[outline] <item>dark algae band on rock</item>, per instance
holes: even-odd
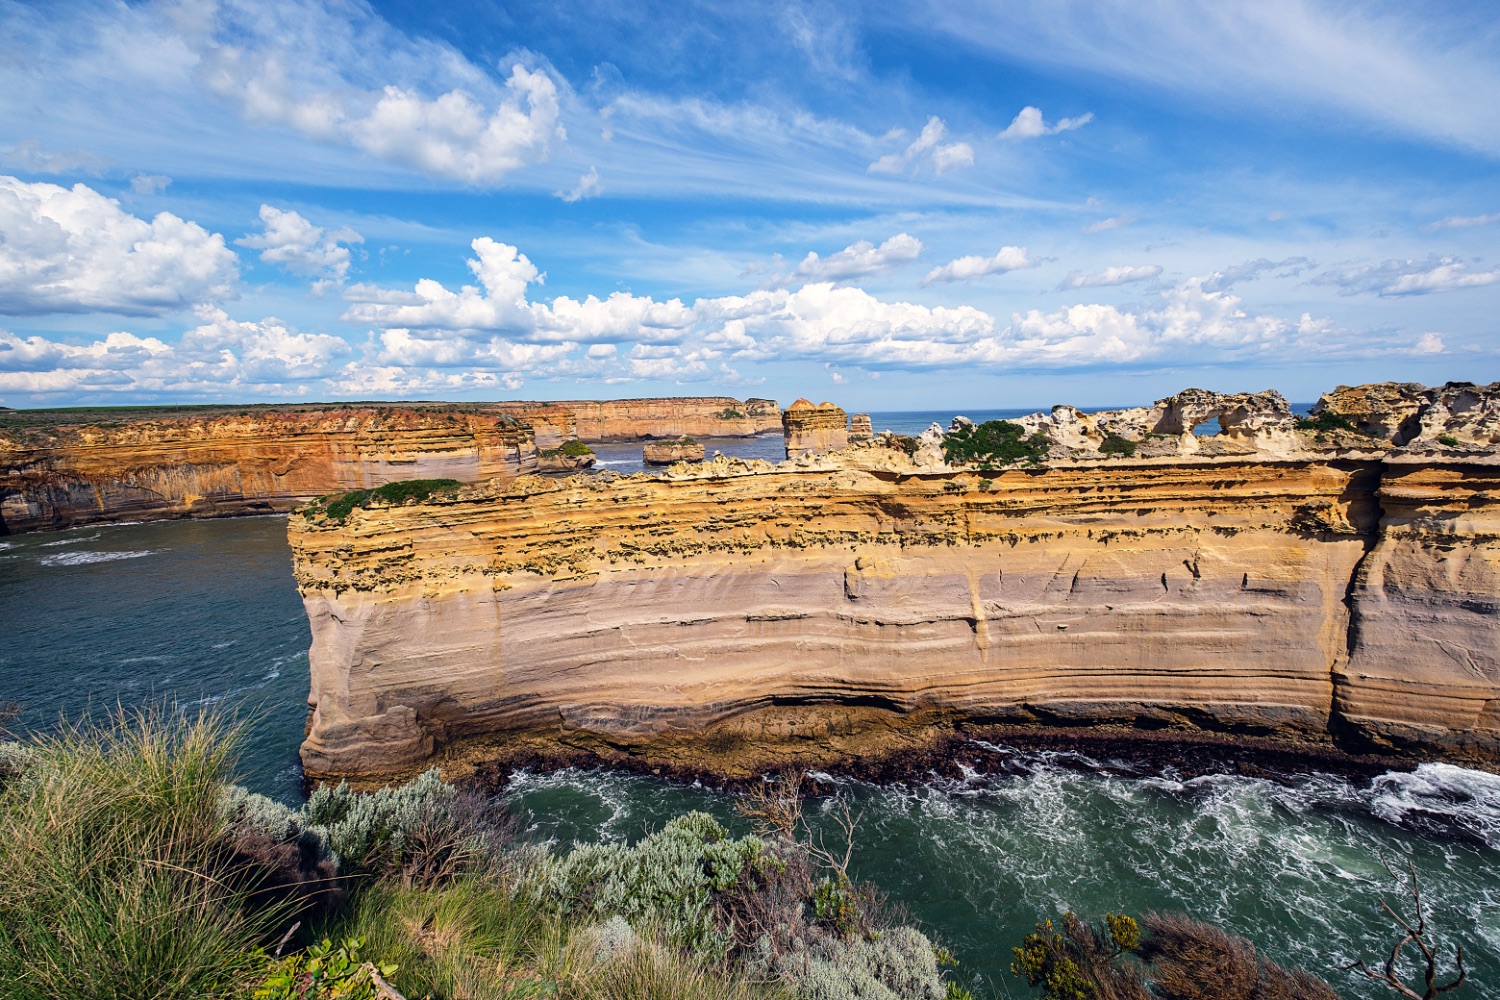
[[[297,580],[313,628],[311,714],[302,760],[310,777],[377,781],[439,764],[457,775],[502,760],[629,760],[642,768],[744,776],[782,767],[820,767],[917,752],[971,726],[1006,726],[1041,732],[1099,727],[1181,741],[1225,738],[1316,752],[1452,758],[1491,767],[1500,759],[1500,662],[1494,623],[1500,607],[1500,435],[1496,388],[1341,387],[1314,410],[1344,414],[1355,430],[1303,428],[1276,393],[1224,396],[1194,390],[1141,409],[1087,415],[1066,407],[1016,420],[1022,439],[1046,438],[1045,455],[953,454],[940,427],[907,444],[885,434],[822,451],[816,437],[837,438],[843,411],[799,402],[785,412],[797,455],[781,465],[720,459],[650,477],[513,478],[465,487],[440,502],[352,510],[347,518],[293,517],[290,528]],[[1221,434],[1199,440],[1193,427],[1216,418]],[[1137,444],[1135,456],[1100,445],[1117,438]]]

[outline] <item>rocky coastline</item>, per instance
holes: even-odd
[[[650,477],[491,480],[431,502],[362,510],[337,525],[310,510],[290,521],[297,578],[313,626],[311,716],[302,758],[309,777],[380,781],[439,764],[455,776],[518,761],[605,762],[669,774],[713,774],[729,781],[776,767],[859,767],[894,756],[915,760],[957,734],[998,726],[1017,733],[1113,732],[1184,745],[1220,742],[1338,759],[1445,758],[1492,768],[1500,758],[1500,658],[1493,625],[1500,608],[1499,387],[1384,385],[1336,389],[1302,420],[1274,393],[1227,395],[1190,391],[1135,410],[1089,414],[1064,406],[1017,421],[1045,453],[1015,466],[947,462],[943,443],[963,425],[905,440],[883,434],[830,453],[807,449],[780,465],[719,460]],[[813,408],[818,434],[835,432],[828,408]],[[1217,419],[1219,434],[1200,438],[1193,427]]]
[[[700,436],[751,436],[781,428],[781,410],[772,400],[694,397],[545,403],[294,404],[0,412],[0,534],[111,522],[283,512],[324,494],[419,478],[455,478],[470,483],[540,471],[580,471],[592,463],[563,450],[574,443]]]

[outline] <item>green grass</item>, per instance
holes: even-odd
[[[251,887],[226,849],[218,802],[234,762],[239,732],[209,716],[187,719],[147,712],[119,715],[106,724],[64,727],[57,735],[38,738],[20,776],[7,780],[0,792],[0,995],[17,1000],[241,996],[241,985],[261,964],[253,951],[278,922],[276,909],[255,911],[246,906]]]

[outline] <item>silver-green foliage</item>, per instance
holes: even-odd
[[[714,893],[724,893],[737,883],[745,869],[761,860],[765,844],[757,837],[731,838],[725,828],[705,813],[694,812],[673,819],[658,832],[632,846],[621,844],[576,845],[568,854],[543,861],[531,871],[532,884],[544,900],[568,912],[604,917],[621,916],[637,927],[654,927],[674,943],[704,958],[719,959],[733,944],[729,933],[714,921]]]
[[[321,861],[330,859],[331,851],[328,842],[328,833],[325,828],[311,823],[305,811],[297,810],[261,794],[251,792],[239,785],[225,785],[220,796],[219,805],[220,814],[232,831],[261,833],[275,843],[295,843],[307,849],[309,855]]]
[[[305,826],[324,827],[328,846],[337,858],[341,874],[376,871],[389,866],[390,859],[400,859],[407,851],[409,842],[428,821],[449,811],[459,794],[454,786],[443,782],[437,769],[432,769],[403,785],[385,788],[373,793],[355,793],[343,781],[336,787],[322,786],[312,794],[304,810]]]
[[[946,986],[936,960],[936,952],[930,940],[913,927],[897,927],[866,939],[845,940],[831,935],[817,942],[807,953],[783,955],[780,962],[782,976],[804,1000],[943,1000]]]

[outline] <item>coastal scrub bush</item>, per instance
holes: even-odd
[[[705,813],[694,812],[672,819],[660,830],[632,846],[621,844],[579,844],[563,857],[541,862],[531,875],[539,895],[569,913],[589,914],[600,919],[620,915],[633,925],[657,927],[668,941],[710,961],[722,959],[733,943],[731,935],[714,920],[714,896],[735,887],[744,872],[761,861],[764,844],[758,837],[731,838],[723,826]]]
[[[1348,431],[1358,433],[1362,433],[1348,417],[1340,413],[1326,410],[1298,419],[1295,426],[1300,430],[1306,430],[1321,433],[1336,431]]]
[[[1457,438],[1450,435],[1439,435],[1437,439],[1438,443],[1446,447],[1458,447],[1460,443]]]
[[[1023,426],[1010,421],[995,420],[976,425],[960,425],[944,436],[942,446],[945,460],[951,464],[974,464],[987,467],[1008,465],[1019,461],[1031,465],[1039,464],[1046,456],[1050,445],[1048,437],[1040,432],[1027,435]]]
[[[1105,433],[1099,448],[1100,453],[1105,456],[1118,455],[1125,457],[1133,457],[1136,451],[1135,443],[1114,432]]]
[[[562,456],[578,458],[594,455],[594,451],[579,439],[571,439],[564,442],[557,448],[541,450],[539,456],[552,457]]]
[[[718,418],[724,420],[734,420],[745,419],[745,413],[733,407],[730,407],[725,409],[717,414]]]
[[[438,493],[451,493],[463,486],[459,481],[452,479],[399,480],[376,488],[353,490],[332,498],[328,498],[322,503],[321,512],[329,519],[342,522],[356,508],[367,508],[376,500],[393,505],[412,499],[423,501]],[[311,517],[319,508],[314,504],[304,510],[305,516]]]
[[[1123,914],[1108,914],[1103,927],[1094,927],[1068,912],[1059,931],[1050,920],[1041,921],[1013,952],[1012,973],[1034,987],[1044,989],[1043,1000],[1337,1000],[1338,995],[1324,981],[1299,970],[1288,970],[1259,955],[1251,942],[1184,915],[1146,914],[1144,935],[1135,919]]]
[[[239,732],[209,715],[191,719],[159,710],[117,715],[106,724],[65,726],[53,735],[35,737],[20,774],[0,787],[0,996],[15,998],[225,997],[243,995],[239,987],[260,963],[252,950],[278,926],[277,908],[254,910],[247,903],[258,878],[231,851],[219,802],[234,761]]]
[[[426,886],[448,882],[465,873],[491,870],[500,864],[511,833],[508,817],[490,799],[476,792],[464,791],[444,782],[435,768],[405,784],[362,795],[351,790],[346,783],[318,788],[306,803],[304,826],[324,829],[328,849],[335,855],[341,876],[361,874],[396,878],[404,884]]]

